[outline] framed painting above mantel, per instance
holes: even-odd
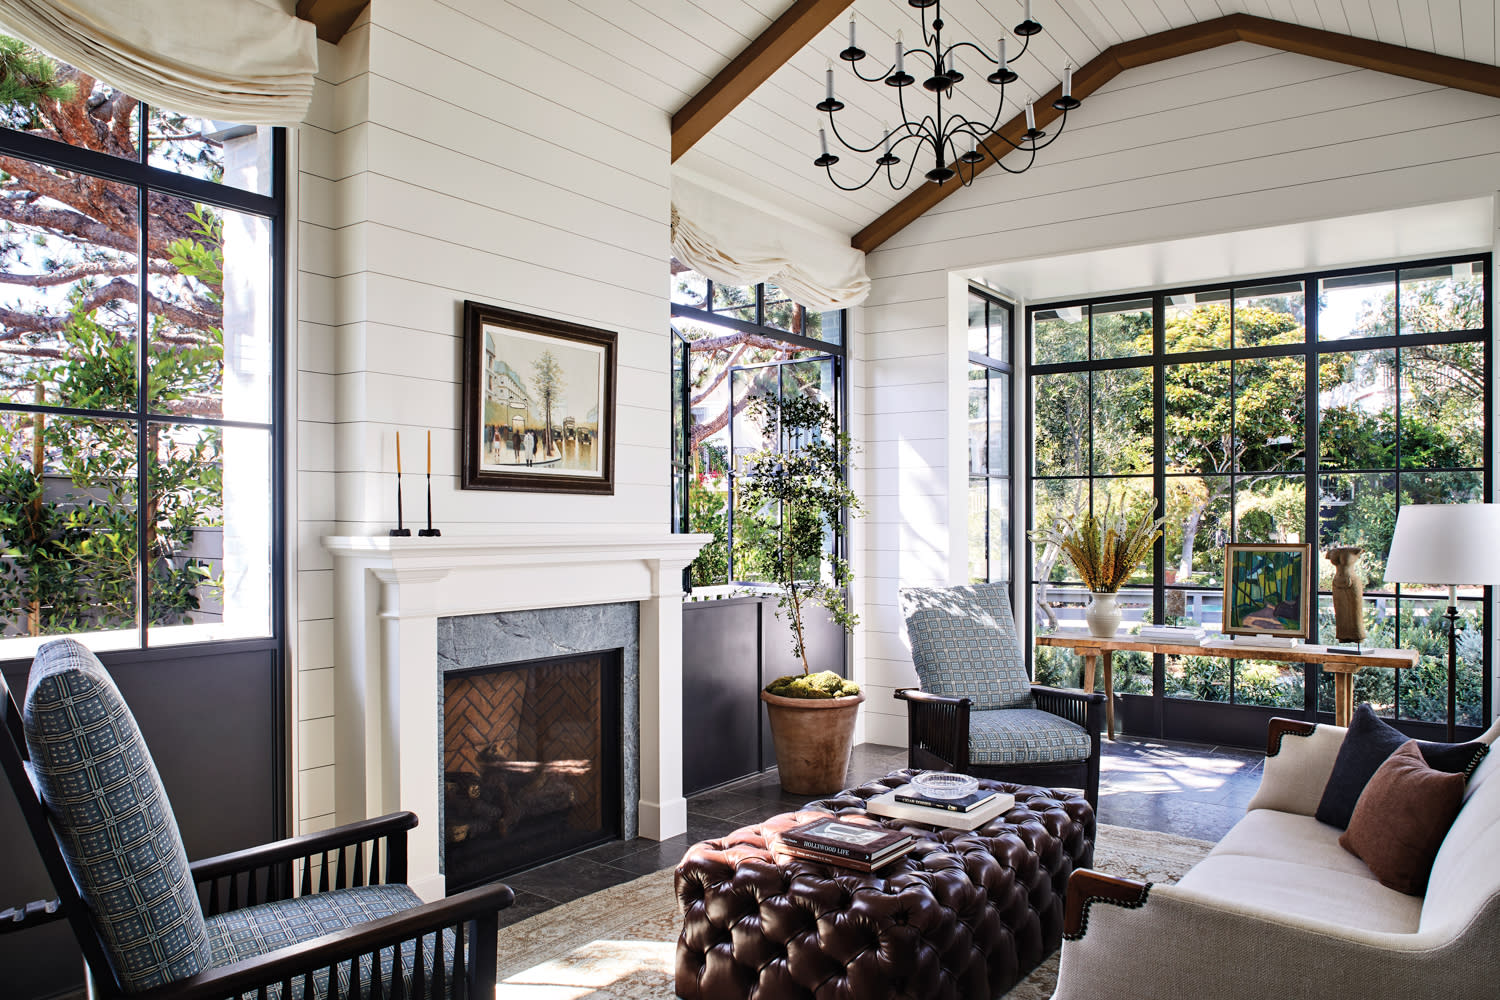
[[[472,301],[464,302],[462,457],[461,488],[468,489],[613,495],[614,491],[616,333]]]

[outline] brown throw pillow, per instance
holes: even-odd
[[[1427,765],[1414,739],[1403,744],[1375,772],[1357,802],[1346,832],[1338,839],[1341,846],[1363,860],[1383,885],[1409,895],[1424,895],[1434,858],[1462,805],[1466,782],[1463,775],[1442,772]]]

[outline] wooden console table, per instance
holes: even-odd
[[[1086,635],[1064,634],[1044,634],[1035,637],[1037,645],[1069,648],[1084,659],[1083,690],[1094,692],[1097,662],[1102,658],[1108,734],[1112,740],[1115,736],[1112,666],[1112,654],[1116,651],[1137,651],[1156,654],[1212,656],[1233,659],[1255,659],[1318,665],[1335,676],[1335,725],[1348,726],[1353,712],[1353,675],[1363,667],[1411,668],[1418,664],[1419,654],[1414,650],[1379,648],[1368,648],[1357,654],[1328,652],[1325,646],[1301,645],[1286,647],[1262,647],[1249,644],[1196,646],[1179,643],[1141,641],[1132,637],[1102,639]]]

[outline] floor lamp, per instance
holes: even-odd
[[[1401,505],[1386,564],[1385,580],[1389,583],[1447,585],[1449,593],[1446,615],[1449,627],[1448,650],[1447,739],[1455,740],[1456,702],[1456,666],[1457,586],[1500,585],[1500,504],[1455,504],[1451,505]]]

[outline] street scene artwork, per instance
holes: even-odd
[[[1305,544],[1232,544],[1226,545],[1226,580],[1224,632],[1234,634],[1258,634],[1287,637],[1308,637],[1310,621],[1310,546]]]
[[[465,487],[577,492],[612,492],[612,403],[614,334],[467,302],[466,342]]]

